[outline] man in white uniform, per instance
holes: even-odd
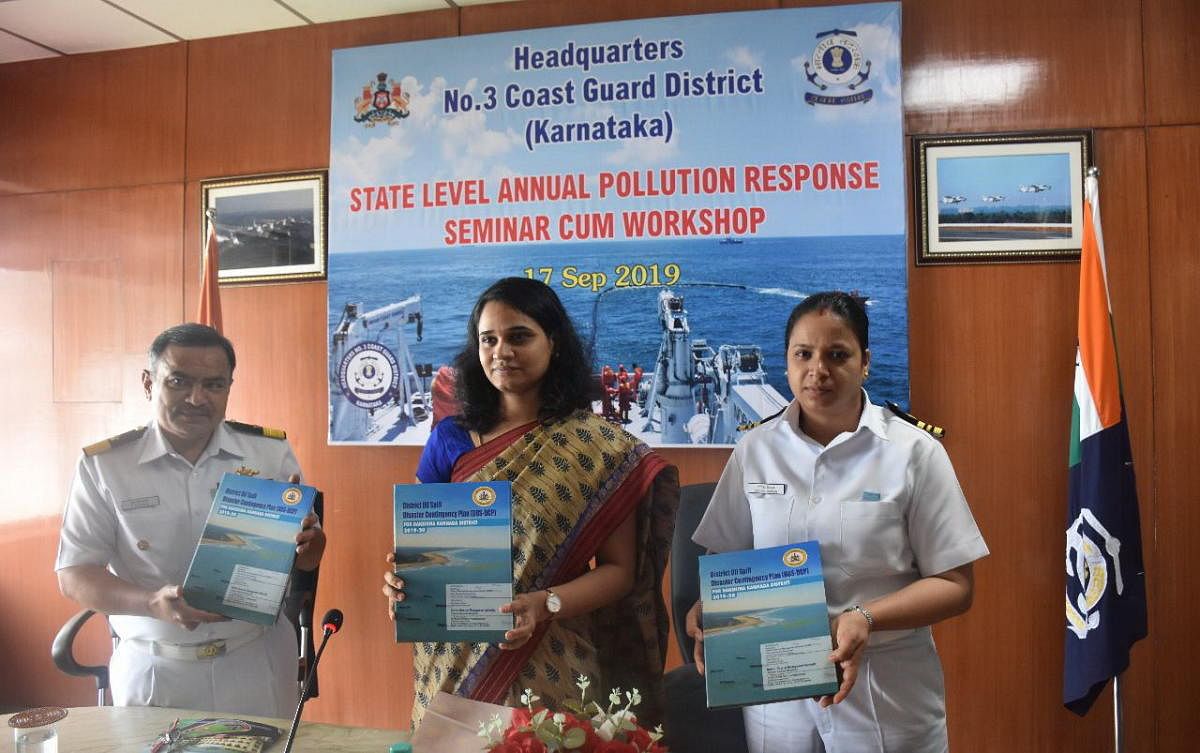
[[[279,480],[299,480],[300,468],[282,432],[224,420],[236,360],[232,344],[212,328],[186,323],[163,331],[150,347],[149,368],[142,373],[143,389],[155,412],[148,425],[84,448],[64,514],[56,566],[61,592],[83,606],[106,614],[120,641],[110,661],[111,688],[115,705],[149,705],[289,718],[298,699],[296,635],[286,615],[267,628],[190,607],[182,596],[181,586],[223,473],[235,472]],[[311,514],[297,537],[297,570],[315,570],[325,548],[325,535]]]

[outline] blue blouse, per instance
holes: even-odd
[[[452,470],[458,458],[476,447],[469,433],[452,416],[439,421],[433,429],[420,458],[416,473],[417,479],[423,483],[443,483],[451,481]]]

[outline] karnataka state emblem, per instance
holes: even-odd
[[[375,83],[364,85],[361,96],[355,98],[355,122],[362,123],[368,128],[380,123],[396,125],[400,119],[409,117],[409,97],[398,83],[388,78],[388,74],[382,72],[377,75]]]
[[[798,547],[787,550],[782,557],[783,564],[789,567],[794,568],[803,566],[807,562],[808,554],[803,548]]]
[[[1065,562],[1068,578],[1065,605],[1067,628],[1080,639],[1086,638],[1089,632],[1100,626],[1100,615],[1097,607],[1108,589],[1111,577],[1117,595],[1123,594],[1124,588],[1120,558],[1120,540],[1111,535],[1088,508],[1082,508],[1078,516],[1066,530],[1066,553]]]
[[[811,105],[842,105],[868,102],[873,96],[872,89],[860,90],[870,76],[871,60],[865,60],[855,31],[834,29],[816,34],[817,43],[810,59],[804,66],[808,81],[822,93],[805,93],[805,102]],[[835,91],[841,87],[853,93],[840,95],[823,92]]]
[[[471,495],[472,500],[475,505],[481,507],[489,507],[495,502],[497,497],[495,492],[489,487],[483,486],[475,488]]]

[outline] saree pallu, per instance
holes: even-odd
[[[486,702],[517,706],[523,689],[532,689],[546,707],[557,710],[565,699],[580,697],[575,678],[584,674],[592,679],[589,698],[603,699],[611,688],[638,688],[644,700],[636,710],[641,721],[656,723],[661,717],[663,672],[669,620],[661,589],[679,495],[677,470],[633,436],[585,410],[564,419],[519,427],[459,457],[454,468],[452,481],[510,480],[512,485],[514,593],[522,593],[552,588],[586,573],[599,548],[629,515],[635,515],[637,552],[634,583],[630,593],[610,605],[584,615],[541,623],[524,646],[508,652],[488,643],[415,643],[413,727],[418,726],[426,708],[438,690]]]

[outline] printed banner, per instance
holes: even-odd
[[[780,411],[791,398],[783,353],[789,310],[810,293],[836,288],[864,296],[871,320],[872,370],[867,386],[874,400],[908,403],[907,297],[899,2],[705,15],[481,35],[334,51],[329,188],[329,442],[423,444],[434,422],[455,412],[452,360],[465,344],[467,318],[479,293],[500,277],[524,275],[546,281],[562,299],[593,356],[596,411],[654,445],[732,444],[755,423]]]

